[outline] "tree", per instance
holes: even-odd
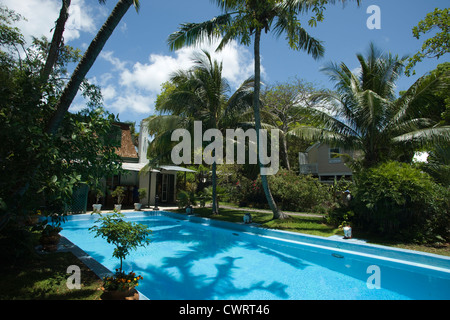
[[[286,169],[291,170],[288,154],[288,148],[287,141],[290,130],[300,125],[311,124],[312,118],[310,117],[309,110],[313,105],[311,96],[317,92],[312,83],[309,83],[301,79],[296,78],[287,82],[266,86],[261,95],[262,107],[261,111],[264,122],[280,130],[282,143],[280,143],[283,163],[282,164]]]
[[[168,140],[174,129],[183,128],[192,129],[193,121],[198,120],[202,121],[203,129],[217,129],[222,130],[231,125],[236,125],[239,114],[250,106],[245,101],[253,88],[253,79],[248,79],[239,87],[233,95],[229,96],[231,89],[226,79],[222,77],[222,64],[212,58],[208,52],[203,50],[203,54],[194,56],[194,66],[188,70],[180,70],[174,73],[171,79],[172,86],[165,84],[166,91],[161,95],[157,109],[162,112],[170,114],[150,118],[147,122],[150,134],[154,133],[155,129],[159,134],[152,142],[152,144],[162,143],[162,147],[166,150],[171,150],[167,146],[172,143]],[[213,200],[212,213],[218,215],[217,186],[217,162],[212,161],[212,196]]]
[[[120,262],[119,274],[122,274],[123,262],[129,254],[131,250],[135,250],[140,246],[147,246],[150,242],[149,237],[152,231],[145,225],[138,223],[129,222],[124,220],[124,215],[120,213],[113,213],[115,214],[102,216],[97,219],[94,226],[89,228],[89,232],[94,232],[96,237],[100,236],[106,239],[107,241],[115,246],[112,256],[118,258]]]
[[[75,114],[66,113],[59,131],[51,136],[45,132],[45,122],[54,110],[55,104],[63,88],[67,71],[66,67],[69,62],[76,62],[80,59],[79,51],[69,46],[62,46],[45,86],[41,86],[41,73],[50,44],[45,38],[34,40],[32,45],[26,48],[20,30],[9,25],[19,17],[5,8],[0,16],[2,38],[0,56],[0,78],[3,85],[0,91],[0,124],[2,128],[0,135],[2,142],[0,150],[0,174],[3,178],[0,182],[0,201],[3,205],[0,211],[0,231],[10,222],[14,223],[34,213],[39,209],[50,214],[63,212],[65,203],[70,202],[73,189],[82,183],[88,183],[101,176],[107,176],[118,170],[115,141],[109,138],[112,124],[117,119],[102,108],[102,100],[99,88],[84,81],[81,87],[83,96],[87,99],[87,108]],[[22,57],[17,50],[10,49],[24,47],[26,55]]]
[[[70,79],[59,98],[55,107],[55,111],[46,126],[46,132],[51,134],[55,133],[68,110],[79,89],[80,85],[97,58],[107,41],[131,5],[133,4],[138,12],[139,8],[139,0],[119,0],[115,7],[91,43],[75,69]]]
[[[223,37],[217,49],[221,49],[229,42],[234,39],[238,39],[241,44],[249,45],[253,35],[254,51],[254,77],[255,83],[253,103],[255,122],[255,128],[258,133],[261,127],[260,104],[259,106],[261,77],[260,73],[260,43],[262,31],[273,31],[277,37],[285,33],[290,47],[295,50],[302,50],[316,58],[323,56],[324,50],[321,42],[310,36],[302,26],[297,16],[311,10],[316,14],[309,21],[310,26],[323,19],[324,4],[336,2],[329,0],[272,0],[268,1],[246,0],[216,0],[217,4],[225,13],[203,23],[188,23],[182,24],[179,30],[170,35],[168,40],[171,50],[178,49],[185,45],[200,43],[204,40],[222,35]],[[262,175],[262,183],[265,195],[273,214],[274,219],[288,217],[279,210],[273,199],[266,176]],[[257,153],[260,154],[260,140],[257,134]],[[258,163],[261,169],[263,166],[258,156]]]
[[[361,54],[356,54],[362,71],[356,75],[343,63],[338,64],[332,63],[323,69],[335,83],[336,92],[317,94],[317,100],[322,102],[321,107],[315,110],[317,117],[324,123],[324,127],[300,127],[293,130],[297,136],[313,141],[320,141],[352,150],[358,150],[364,152],[360,163],[363,168],[372,167],[383,161],[392,160],[410,161],[414,151],[435,144],[447,144],[450,140],[450,126],[440,126],[437,121],[427,117],[422,110],[428,105],[436,102],[434,94],[443,90],[448,90],[448,72],[436,73],[422,76],[398,99],[395,93],[395,84],[401,73],[406,57],[401,58],[380,52],[372,43],[366,57]]]
[[[100,29],[76,67],[69,81],[63,90],[56,99],[57,103],[53,105],[53,110],[47,114],[42,118],[45,122],[43,126],[47,135],[55,135],[68,111],[68,110],[80,87],[86,84],[85,76],[90,69],[105,44],[118,24],[129,8],[133,3],[137,11],[139,8],[139,0],[119,0],[117,4],[106,21]],[[42,100],[42,90],[48,90],[47,85],[42,82],[47,79],[60,53],[62,34],[67,17],[67,11],[70,4],[69,0],[63,0],[59,18],[56,25],[51,45],[49,47],[50,52],[46,57],[46,65],[41,68],[40,73],[40,77],[35,87],[39,88],[29,97],[33,97],[33,104],[36,105]],[[20,199],[26,192],[39,169],[39,163],[30,174],[26,176],[20,188],[16,189],[13,199]],[[20,39],[10,39],[15,41],[14,47],[18,44],[23,46],[23,37]],[[105,0],[99,0],[103,4]],[[12,20],[18,19],[14,16]]]
[[[424,41],[420,51],[410,58],[405,70],[405,74],[409,76],[413,67],[424,58],[439,58],[450,51],[450,17],[448,8],[442,9],[436,8],[434,11],[427,14],[424,20],[421,20],[412,30],[414,37],[420,40],[421,34],[425,34],[436,28],[441,29],[434,36]],[[415,74],[414,70],[411,74]]]

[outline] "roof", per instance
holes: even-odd
[[[168,166],[163,165],[156,168],[161,170],[152,169],[151,171],[154,172],[160,172],[160,170],[171,171],[193,172],[197,172],[194,170],[188,169],[183,167],[175,166]],[[148,163],[141,163],[143,162],[138,163],[124,162],[122,164],[122,168],[126,170],[133,171],[139,171]]]
[[[139,171],[147,164],[145,163],[137,163],[123,162],[122,164],[122,168],[129,171]],[[155,172],[161,172],[158,170],[153,169],[150,171]]]
[[[175,166],[163,165],[158,167],[160,168],[160,169],[168,171],[174,171],[191,172],[197,172],[194,170],[188,169],[183,167]]]
[[[120,156],[122,158],[138,158],[137,152],[134,145],[132,141],[130,127],[130,125],[126,123],[117,122],[112,125],[117,126],[121,129],[121,146],[118,148],[116,148],[116,154]]]

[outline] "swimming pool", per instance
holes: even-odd
[[[137,289],[151,300],[185,299],[194,300],[230,299],[243,300],[302,299],[316,300],[347,299],[357,300],[428,299],[450,299],[450,258],[429,254],[421,254],[408,250],[394,249],[373,245],[361,245],[319,237],[265,229],[166,212],[145,212],[126,213],[128,220],[148,225],[153,232],[150,245],[132,252],[124,262],[124,271],[134,271],[144,277]],[[88,230],[98,216],[94,215],[73,215],[65,222],[61,234],[111,271],[119,266],[118,260],[112,257],[113,247],[101,238],[96,238]]]

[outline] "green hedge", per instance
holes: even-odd
[[[351,204],[351,208],[355,214],[354,221],[361,228],[381,234],[392,235],[399,235],[404,238],[422,241],[446,241],[450,239],[450,209],[449,190],[434,182],[430,175],[408,164],[395,162],[388,162],[369,169],[362,170],[356,177],[356,187],[353,194],[354,198]]]
[[[317,179],[310,176],[298,175],[294,172],[286,170],[280,169],[276,175],[268,176],[269,184],[274,200],[281,210],[300,212],[316,212],[325,213],[332,201],[332,194],[330,186],[320,183]],[[268,208],[267,201],[262,187],[260,175],[256,180],[251,180],[241,176],[235,183],[234,180],[228,190],[233,196],[233,200],[243,206],[251,206],[259,208]]]

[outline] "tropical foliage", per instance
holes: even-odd
[[[230,96],[231,89],[226,79],[222,77],[222,63],[212,59],[211,55],[205,51],[200,55],[196,55],[193,60],[194,66],[188,70],[181,70],[173,74],[170,81],[173,85],[168,93],[164,95],[157,107],[163,113],[171,112],[169,115],[154,116],[147,119],[149,134],[156,134],[148,150],[151,155],[156,149],[162,151],[159,157],[172,149],[167,147],[173,144],[170,137],[175,129],[182,128],[189,130],[193,133],[194,121],[202,121],[202,132],[207,129],[220,129],[231,128],[237,125],[239,115],[249,107],[248,100],[253,88],[253,79],[248,79]],[[212,164],[212,180],[213,214],[218,213],[218,206],[216,196],[216,170],[217,164],[215,160]],[[203,154],[203,150],[193,150],[194,153],[199,152]]]
[[[174,50],[184,46],[202,42],[206,39],[223,36],[217,50],[221,49],[232,40],[238,40],[241,44],[249,45],[253,36],[254,52],[254,74],[255,84],[253,102],[255,128],[258,133],[261,128],[260,101],[261,68],[260,55],[260,43],[262,32],[273,31],[277,37],[285,34],[290,47],[295,50],[305,51],[316,59],[323,56],[324,50],[321,42],[309,35],[302,25],[298,17],[300,14],[312,11],[313,15],[309,20],[309,25],[315,25],[317,21],[323,20],[323,12],[327,3],[332,3],[336,1],[321,0],[313,1],[297,0],[286,0],[256,1],[250,0],[230,1],[215,1],[224,13],[208,21],[200,23],[188,23],[182,24],[179,30],[170,35],[168,40],[170,48]],[[270,190],[266,174],[261,176],[265,196],[275,218],[283,218],[287,217],[277,207]],[[259,135],[257,135],[257,149],[259,154],[260,147]],[[258,163],[261,169],[263,166],[258,157]]]
[[[449,8],[440,9],[436,8],[433,12],[428,13],[424,19],[419,22],[417,26],[413,27],[412,32],[414,37],[417,39],[434,29],[439,29],[439,32],[436,32],[433,37],[431,37],[423,42],[421,49],[408,60],[408,64],[406,67],[405,73],[408,75],[416,73],[412,69],[417,63],[422,61],[425,58],[439,58],[449,52],[450,48],[450,21]]]
[[[49,45],[46,39],[35,39],[32,45],[26,48],[26,59],[15,55],[8,47],[25,46],[20,31],[16,29],[2,48],[0,78],[5,79],[0,98],[0,120],[2,128],[1,135],[2,144],[1,153],[2,164],[0,168],[3,177],[0,187],[0,197],[6,206],[0,218],[2,228],[9,219],[15,220],[19,217],[28,215],[32,211],[44,206],[48,213],[62,213],[65,203],[70,203],[73,188],[82,183],[87,183],[101,176],[112,174],[118,170],[117,159],[115,152],[116,142],[110,138],[111,126],[117,119],[102,108],[100,89],[84,81],[82,91],[88,102],[87,108],[77,113],[67,113],[62,126],[55,134],[50,135],[45,132],[45,123],[54,110],[55,105],[64,84],[63,78],[67,76],[66,64],[80,59],[79,51],[67,46],[60,48],[60,54],[45,86],[40,87],[40,76],[46,51]]]
[[[124,220],[124,215],[120,213],[115,213],[101,216],[97,219],[93,227],[88,229],[95,234],[95,238],[99,236],[105,238],[107,242],[113,244],[115,247],[113,253],[113,257],[118,258],[120,262],[120,266],[118,271],[118,275],[123,275],[123,262],[129,254],[131,250],[135,250],[138,246],[147,246],[150,242],[150,238],[151,230],[145,225]]]
[[[450,196],[448,188],[442,186],[434,182],[430,176],[419,169],[404,163],[392,162],[387,162],[368,169],[362,170],[357,176],[356,187],[353,192],[354,198],[350,208],[354,211],[354,222],[360,229],[371,231],[378,234],[423,242],[445,242],[450,240]]]
[[[319,92],[313,84],[299,78],[295,78],[283,83],[269,84],[265,86],[261,94],[261,105],[262,103],[261,114],[263,123],[262,126],[266,128],[275,128],[279,129],[280,135],[280,157],[281,161],[280,166],[290,170],[292,165],[290,158],[297,160],[298,152],[304,150],[309,144],[303,140],[297,138],[293,135],[287,134],[293,129],[299,126],[312,125],[316,126],[320,124],[312,117],[310,110],[314,105],[314,101],[310,98]]]
[[[297,136],[312,141],[322,141],[329,144],[353,150],[360,150],[363,154],[359,164],[363,167],[371,167],[383,161],[392,160],[411,161],[414,151],[437,144],[448,144],[450,140],[450,126],[441,126],[439,122],[429,117],[423,110],[427,107],[436,103],[435,93],[448,88],[448,72],[431,75],[425,75],[420,78],[397,99],[395,92],[395,84],[402,71],[404,58],[382,53],[372,43],[366,57],[361,54],[356,55],[360,65],[360,73],[354,73],[343,63],[337,64],[333,63],[323,69],[335,83],[336,92],[328,92],[317,95],[316,99],[322,102],[321,106],[315,108],[316,116],[324,123],[324,127],[299,127],[291,132]]]

